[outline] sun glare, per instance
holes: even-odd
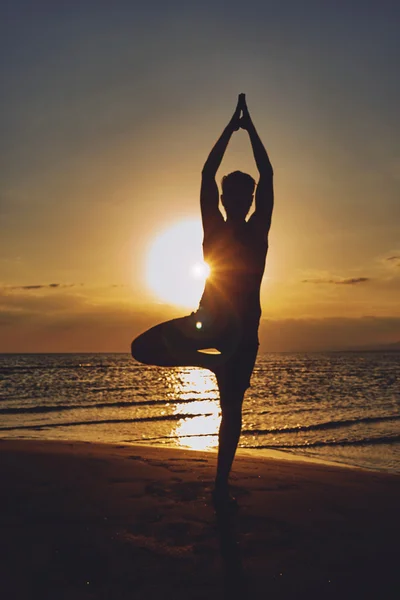
[[[198,262],[193,265],[190,270],[190,273],[193,278],[197,279],[201,279],[205,280],[208,276],[210,272],[210,269],[208,265],[203,260],[202,262]]]
[[[193,400],[190,402],[176,403],[175,414],[183,417],[173,427],[172,436],[176,437],[176,441],[179,446],[196,450],[210,450],[218,446],[218,432],[221,418],[215,377],[208,370],[186,367],[181,369],[170,372],[167,377],[167,381],[169,389],[169,395],[172,399]]]
[[[186,220],[177,223],[159,234],[151,245],[147,258],[146,271],[147,284],[159,300],[187,308],[193,309],[197,307],[207,278],[210,272],[209,266],[203,261],[202,252],[202,228],[200,220]]]

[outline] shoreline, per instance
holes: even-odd
[[[119,599],[172,597],[176,600],[234,597],[271,596],[274,600],[375,598],[396,599],[399,591],[397,556],[399,535],[400,479],[398,475],[302,461],[281,460],[239,453],[234,463],[230,485],[241,507],[237,513],[216,517],[210,502],[216,463],[215,452],[137,445],[45,440],[6,440],[0,441],[0,518],[3,540],[3,556],[0,562],[0,580],[8,598]]]
[[[18,442],[18,443],[51,444],[85,446],[90,445],[107,448],[123,448],[142,449],[149,450],[154,449],[170,451],[198,453],[217,457],[217,448],[200,450],[188,447],[157,444],[136,443],[124,442],[100,442],[89,440],[84,440],[53,438],[31,438],[21,437],[5,438],[0,437],[0,444]],[[272,460],[320,465],[324,465],[328,467],[349,469],[364,470],[368,472],[373,472],[393,474],[398,474],[376,469],[372,469],[344,463],[340,463],[279,450],[261,448],[263,449],[239,447],[237,450],[234,461],[245,457],[256,460]]]
[[[241,456],[246,456],[263,459],[271,459],[297,463],[297,462],[328,466],[346,469],[351,469],[364,471],[372,473],[382,473],[392,475],[400,475],[400,471],[393,470],[382,468],[365,466],[361,465],[324,459],[314,456],[288,451],[263,448],[258,449],[254,447],[250,448],[242,447],[238,447],[235,458],[236,459]],[[156,448],[168,450],[180,450],[192,452],[201,452],[208,453],[212,455],[217,453],[217,448],[200,450],[193,448],[181,446],[165,445],[161,444],[133,443],[125,441],[105,442],[101,442],[90,440],[80,440],[72,438],[58,438],[18,437],[0,437],[0,443],[12,441],[25,442],[53,442],[63,444],[86,444],[101,445],[115,447],[121,447]]]

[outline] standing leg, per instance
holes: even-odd
[[[216,509],[223,508],[232,501],[229,494],[228,480],[240,437],[242,425],[242,406],[245,393],[250,384],[250,380],[258,350],[258,342],[238,350],[225,366],[216,371],[217,380],[220,393],[220,402],[222,416],[219,433],[219,442],[217,468],[214,493],[213,494],[214,505]]]
[[[219,432],[219,439],[218,458],[215,485],[215,494],[221,499],[228,499],[228,480],[234,458],[237,448],[241,433],[242,421],[242,406],[245,390],[239,391],[234,390],[228,385],[219,385],[220,391],[220,398],[222,417]]]

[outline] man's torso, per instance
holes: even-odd
[[[209,264],[211,272],[206,284],[204,292],[200,301],[200,307],[208,311],[219,322],[234,320],[238,321],[243,331],[257,332],[261,312],[260,297],[260,287],[264,271],[268,244],[267,236],[263,236],[251,222],[244,222],[235,227],[222,220],[209,232],[205,232],[203,244],[204,260]]]

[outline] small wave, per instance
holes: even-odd
[[[317,424],[279,428],[265,429],[251,429],[243,430],[241,434],[250,435],[260,435],[288,433],[295,433],[319,430],[326,430],[352,426],[367,423],[376,423],[380,422],[400,420],[400,415],[392,415],[388,416],[366,417],[358,419],[350,419],[346,420],[330,421]]]
[[[148,417],[125,419],[112,419],[79,421],[56,423],[51,423],[31,425],[10,426],[0,427],[0,431],[27,430],[37,430],[50,429],[62,427],[69,427],[85,425],[114,424],[147,422],[166,421],[174,421],[199,417],[212,416],[212,413],[202,413],[198,414],[181,414],[167,415]]]
[[[117,386],[91,387],[86,390],[83,388],[81,394],[86,393],[87,395],[96,394],[100,394],[104,392],[110,393],[115,392],[136,392],[138,388],[137,384],[132,386]],[[37,395],[35,397],[32,393],[23,395],[22,394],[16,395],[0,395],[0,401],[16,401],[26,400],[32,398],[42,398],[43,395],[40,389],[35,391]],[[68,387],[74,387],[70,385],[64,389],[68,389]],[[78,408],[83,405],[77,405],[77,409]],[[84,405],[86,407],[92,405]],[[0,414],[2,412],[0,409]]]
[[[140,365],[133,364],[128,367],[126,365],[122,366],[102,364],[91,364],[79,363],[77,364],[39,365],[22,365],[6,366],[0,367],[0,374],[8,374],[14,372],[18,372],[18,374],[25,372],[45,371],[81,370],[85,369],[89,370],[114,370],[116,371],[129,369],[131,371],[139,369]]]
[[[315,411],[315,406],[307,406],[309,407],[303,406],[299,408],[294,407],[290,405],[291,406],[285,407],[280,406],[277,411],[275,406],[271,406],[272,409],[259,411],[257,414],[262,415],[271,415],[276,414],[283,415],[287,414],[288,415],[292,415],[298,413],[310,413]]]
[[[295,449],[316,447],[329,446],[367,445],[380,444],[394,444],[400,441],[400,435],[396,435],[392,436],[388,436],[365,438],[357,440],[340,440],[307,442],[302,444],[273,444],[257,445],[239,444],[239,447],[245,449]],[[137,442],[149,441],[174,440],[185,438],[212,437],[215,437],[219,434],[217,432],[213,433],[202,433],[178,435],[159,436],[142,438],[137,440],[129,440]]]
[[[107,368],[100,365],[95,366],[93,365],[56,365],[54,366],[48,365],[26,366],[24,365],[19,366],[15,366],[5,367],[0,368],[0,374],[4,374],[16,371],[18,372],[18,374],[25,372],[44,371],[64,370],[79,369]]]
[[[386,444],[395,444],[400,442],[400,435],[394,435],[392,436],[381,436],[364,438],[352,440],[330,440],[322,441],[322,440],[311,442],[305,442],[301,444],[273,444],[245,446],[247,448],[270,449],[294,449],[330,446],[364,446]]]
[[[184,439],[188,438],[217,437],[219,432],[215,432],[213,433],[200,433],[190,434],[174,435],[176,434],[171,435],[148,437],[143,437],[135,439],[125,440],[131,442],[141,442],[141,443],[145,442],[150,441],[173,440]]]
[[[188,399],[151,400],[135,401],[124,401],[105,403],[86,404],[48,405],[17,408],[0,408],[0,414],[18,415],[21,414],[41,414],[74,410],[111,408],[132,408],[144,406],[151,406],[155,405],[160,406],[164,406],[176,404],[185,404],[200,400],[194,398]],[[203,401],[207,403],[208,399]]]

